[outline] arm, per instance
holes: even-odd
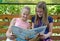
[[[34,23],[35,17],[36,16],[32,17],[32,30],[34,27]]]
[[[6,35],[9,39],[11,37],[10,34],[12,34],[11,27],[12,26],[15,24],[15,19],[14,17],[10,23],[9,27],[6,33]]]
[[[52,34],[53,23],[49,23],[49,30],[48,34],[44,34],[44,37],[45,39],[51,36]]]
[[[50,37],[52,34],[53,23],[49,23],[49,33],[48,33]]]
[[[49,31],[48,33],[44,35],[46,39],[47,38],[50,37],[52,34],[53,22],[53,18],[49,16],[48,18],[49,24],[48,23]]]
[[[30,22],[27,29],[31,29],[31,25]]]
[[[34,23],[32,21],[32,30],[34,27]]]

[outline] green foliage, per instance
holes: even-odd
[[[0,5],[0,14],[19,14],[20,10],[18,5]]]
[[[60,3],[60,0],[51,0],[52,3]]]
[[[7,12],[11,13],[12,14],[19,14],[20,10],[19,11],[19,6],[15,5],[11,5],[7,7]]]
[[[60,13],[60,5],[56,6],[56,12],[59,13]]]
[[[21,9],[25,6],[29,6],[31,9],[31,13],[29,14],[34,15],[35,13],[35,6],[37,5],[0,5],[0,15],[3,14],[20,14],[21,13]]]
[[[53,1],[49,0],[0,0],[2,3],[36,3],[40,1],[45,1],[47,3],[51,3]]]
[[[60,13],[60,5],[54,5],[49,7],[48,6],[48,11],[49,15],[56,15]]]
[[[21,9],[25,6],[29,6],[31,9],[31,15],[34,15],[35,13],[35,9],[36,5],[9,5],[5,4],[7,5],[0,5],[0,14],[20,14]],[[60,13],[60,5],[55,5],[51,6],[53,5],[49,5],[47,6],[48,10],[48,14],[51,15],[55,15],[53,14],[57,15],[57,13]]]

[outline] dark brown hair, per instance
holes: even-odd
[[[37,8],[42,8],[44,13],[42,17],[42,22],[47,25],[48,23],[48,19],[47,10],[46,3],[43,1],[39,2],[38,3],[36,6],[36,9],[34,10],[37,10]],[[36,24],[39,18],[37,14],[35,16],[35,24]]]

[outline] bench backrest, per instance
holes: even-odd
[[[18,15],[0,15],[0,20],[4,20],[2,21],[0,21],[0,26],[9,26],[10,22],[11,19],[17,17],[21,17]],[[50,16],[55,20],[59,20],[60,18],[60,16],[58,15],[52,15],[54,16]],[[55,33],[59,34],[60,33],[60,29],[58,28],[54,29],[53,28],[53,33]],[[60,40],[60,36],[52,36],[51,38],[54,40]],[[7,29],[0,28],[0,33],[6,33]],[[60,22],[54,22],[53,25],[56,26],[60,26]],[[7,38],[5,37],[6,38],[1,37],[0,36],[0,40],[5,39]],[[31,19],[33,15],[31,15],[27,18],[30,19]],[[31,23],[31,22],[30,21],[30,23]]]

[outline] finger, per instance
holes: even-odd
[[[12,35],[16,35],[14,34],[9,34]]]

